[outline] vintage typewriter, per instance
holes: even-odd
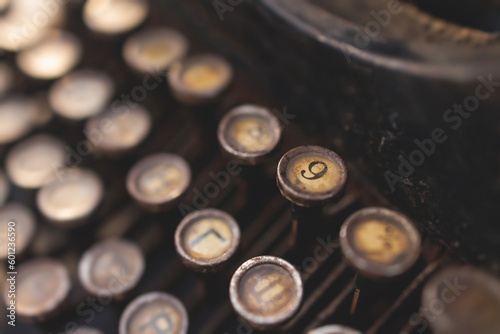
[[[500,333],[500,229],[497,222],[500,197],[500,34],[500,5],[499,1],[293,0],[0,0],[0,176],[1,302],[0,333],[41,334],[307,333],[312,334],[496,334]]]

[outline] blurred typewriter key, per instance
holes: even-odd
[[[57,169],[64,165],[65,154],[63,142],[56,138],[45,134],[39,134],[30,137],[15,145],[8,153],[6,159],[6,172],[12,182],[19,187],[33,189],[38,188],[51,181],[56,177]]]
[[[184,36],[176,30],[164,28],[154,28],[141,31],[128,38],[123,48],[123,56],[128,65],[136,71],[143,74],[155,71],[165,71],[176,61],[183,58],[187,51],[188,47],[188,42]]]
[[[335,152],[319,146],[299,146],[287,152],[279,161],[277,173],[277,184],[282,195],[296,205],[305,207],[318,206],[322,205],[341,195],[346,183],[347,177],[347,170],[343,161]]]
[[[45,80],[57,78],[67,73],[79,62],[82,55],[82,46],[79,40],[73,34],[66,31],[57,30],[52,32],[36,44],[19,52],[16,59],[18,66],[22,72],[31,77]]]
[[[204,54],[193,56],[182,61],[173,64],[168,74],[168,79],[171,91],[176,99],[183,103],[191,105],[199,105],[214,102],[230,84],[233,75],[231,65],[225,60],[218,56],[210,54]]]
[[[161,292],[151,292],[139,296],[128,305],[121,316],[119,326],[119,334],[154,334],[158,333],[179,334],[186,334],[188,330],[188,314],[183,304],[175,297],[169,294]]]
[[[122,155],[127,153],[141,143],[146,137],[150,131],[151,127],[151,117],[148,111],[144,107],[137,105],[136,107],[130,108],[125,112],[115,112],[110,109],[89,119],[85,126],[85,132],[89,134],[89,139],[95,146],[97,150],[109,155]]]
[[[0,259],[7,259],[8,255],[8,243],[13,241],[8,238],[9,227],[13,227],[15,234],[15,253],[18,258],[27,248],[33,238],[36,227],[36,223],[35,218],[31,210],[23,204],[14,202],[9,202],[0,208],[0,245],[3,245],[0,249]]]
[[[35,43],[46,36],[51,29],[61,24],[65,17],[65,5],[58,1],[51,3],[49,8],[45,2],[33,0],[0,0],[0,14],[1,18],[0,25],[0,49],[12,51],[18,51],[27,47]],[[42,19],[40,13],[44,14]],[[46,15],[50,12],[50,15]]]
[[[71,227],[85,222],[88,217],[93,213],[102,200],[104,193],[104,187],[101,180],[97,174],[90,170],[82,168],[70,168],[68,169],[59,171],[60,176],[56,179],[42,187],[37,194],[36,202],[39,210],[46,218],[60,226]]]
[[[89,0],[85,2],[83,9],[83,20],[86,26],[91,30],[98,33],[108,35],[117,35],[128,31],[140,25],[146,18],[149,11],[148,1],[144,0]]]
[[[6,202],[9,196],[10,192],[10,185],[8,180],[3,170],[1,168],[0,171],[0,208]]]
[[[242,264],[233,275],[230,285],[230,299],[234,309],[241,317],[253,327],[260,330],[266,330],[278,327],[293,317],[298,311],[302,302],[303,290],[303,284],[299,272],[288,262],[280,258],[272,256],[260,256],[251,259]]]
[[[39,258],[22,263],[18,267],[16,285],[16,311],[18,316],[30,320],[42,321],[48,318],[55,316],[63,307],[71,288],[71,283],[68,271],[62,263],[48,258]],[[9,285],[5,284],[3,288],[3,296],[4,302],[9,303],[10,298],[8,298]]]
[[[114,91],[114,85],[110,77],[103,72],[91,69],[84,69],[70,73],[57,81],[51,86],[49,93],[49,102],[52,109],[59,115],[68,119],[77,120],[85,119],[95,115],[102,111],[110,100]]]
[[[356,289],[350,313],[355,314],[361,290],[369,290],[373,282],[393,278],[402,274],[411,268],[420,256],[421,244],[420,233],[407,217],[388,209],[379,207],[371,207],[359,210],[347,218],[340,229],[340,245],[346,262],[357,271],[359,275],[356,280]]]
[[[19,139],[32,130],[36,123],[39,112],[37,104],[34,99],[23,96],[15,96],[13,97],[9,97],[1,101],[0,102],[0,145],[10,143]]]
[[[101,331],[93,328],[87,327],[79,327],[79,328],[72,332],[70,333],[75,334],[105,334]]]
[[[500,280],[483,271],[470,266],[452,267],[443,270],[429,280],[422,293],[422,307],[431,311],[423,313],[429,317],[430,325],[436,334],[495,334],[500,333]]]
[[[327,325],[311,330],[308,331],[307,334],[362,334],[361,332],[345,326],[339,325]]]
[[[120,239],[110,239],[97,243],[84,253],[79,263],[78,272],[80,281],[88,292],[97,295],[102,291],[106,291],[114,296],[119,297],[136,286],[142,276],[145,266],[145,261],[144,256],[140,248],[135,244],[129,241]]]
[[[232,216],[222,211],[214,209],[203,209],[205,210],[196,211],[185,217],[178,226],[175,235],[175,245],[177,251],[185,265],[196,271],[203,272],[214,272],[223,268],[231,259],[235,253],[239,245],[240,237],[240,230],[238,225]]]
[[[127,176],[127,189],[130,195],[142,206],[146,209],[155,212],[169,209],[174,205],[181,195],[185,192],[191,181],[191,171],[187,162],[181,157],[175,154],[163,153],[159,153],[143,158],[132,167]]]
[[[241,164],[254,165],[263,162],[275,149],[280,139],[281,133],[281,128],[278,119],[266,108],[254,105],[242,105],[231,110],[223,117],[219,125],[218,132],[218,139],[221,146],[227,154]]]

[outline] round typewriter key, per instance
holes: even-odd
[[[0,102],[0,145],[10,143],[20,138],[29,132],[35,125],[39,111],[35,100],[27,97],[18,96],[16,97],[10,97],[5,99]]]
[[[59,310],[66,299],[71,288],[71,284],[69,274],[65,266],[59,262],[45,257],[25,262],[18,266],[16,281],[16,315],[29,319],[38,320],[43,320],[48,317],[53,316]],[[10,299],[8,296],[10,287],[9,284],[5,284],[3,290],[4,302],[9,303]]]
[[[136,201],[147,209],[153,211],[158,211],[169,208],[186,190],[190,183],[191,179],[191,171],[187,162],[181,157],[177,155],[166,153],[160,153],[145,157],[134,165],[127,175],[127,190]]]
[[[84,253],[79,264],[78,271],[80,280],[87,291],[93,294],[98,295],[101,291],[105,291],[115,296],[119,296],[135,287],[142,276],[145,265],[144,255],[138,246],[129,241],[118,239],[110,239],[96,244]]]
[[[60,172],[60,177],[42,187],[37,194],[37,205],[41,213],[49,220],[63,226],[71,226],[83,222],[87,217],[91,215],[100,203],[104,193],[104,187],[98,175],[92,171],[81,168],[71,168]]]
[[[278,119],[267,109],[263,107],[252,105],[243,105],[233,109],[223,117],[219,125],[218,132],[218,140],[223,149],[227,154],[240,163],[250,165],[254,165],[263,161],[273,152],[279,141],[281,134],[281,128]]]
[[[424,288],[422,295],[422,307],[428,311],[423,314],[429,318],[430,325],[437,334],[495,334],[500,333],[500,280],[482,271],[469,266],[447,268],[431,278]]]
[[[299,273],[291,264],[280,258],[272,256],[260,256],[251,259],[242,264],[233,275],[230,285],[230,300],[236,312],[254,328],[263,330],[277,327],[292,318],[298,311],[301,304],[303,293],[303,284]]]
[[[153,71],[163,71],[169,68],[173,62],[184,57],[188,48],[188,43],[185,37],[180,33],[173,29],[161,28],[155,28],[142,31],[137,33],[129,38],[126,42],[123,49],[123,56],[128,65],[140,73],[149,73]]]
[[[340,230],[340,245],[347,262],[363,276],[372,279],[379,279],[395,277],[407,271],[416,261],[420,254],[421,238],[417,229],[405,216],[385,208],[373,207],[359,210],[346,219]]]
[[[99,330],[93,328],[87,327],[79,327],[78,329],[70,333],[75,334],[105,334]]]
[[[27,47],[37,42],[46,36],[51,29],[61,24],[65,16],[65,7],[62,1],[51,2],[49,7],[45,1],[31,0],[0,0],[5,6],[0,11],[0,49],[12,51],[18,51]]]
[[[308,331],[307,334],[362,334],[360,331],[349,328],[345,326],[337,325],[327,325],[311,330]]]
[[[120,319],[119,328],[119,334],[154,334],[158,333],[179,334],[185,334],[188,330],[188,314],[183,304],[175,297],[166,293],[160,292],[150,292],[142,295],[133,300],[125,309]]]
[[[177,228],[175,235],[176,250],[186,265],[195,270],[201,272],[214,272],[219,270],[229,261],[236,251],[239,244],[240,236],[240,231],[237,222],[228,214],[222,211],[214,209],[204,209],[190,214],[183,219]]]
[[[334,152],[325,148],[317,146],[301,146],[288,151],[279,161],[277,173],[277,184],[283,196],[296,205],[308,207],[322,205],[336,197],[340,194],[344,187],[347,179],[347,169],[342,159]]]
[[[114,91],[114,86],[110,77],[102,72],[90,69],[83,69],[69,74],[60,79],[51,86],[49,93],[49,102],[52,109],[58,114],[68,119],[79,120],[93,116],[102,111],[110,100]]]
[[[52,79],[60,77],[72,69],[80,60],[82,53],[82,47],[78,39],[71,33],[64,31],[54,31],[36,44],[25,49],[18,54],[16,59],[18,65],[22,72],[31,77],[38,79]]]
[[[48,135],[40,134],[28,138],[14,146],[9,152],[6,159],[6,171],[11,181],[19,187],[35,189],[49,182],[56,177],[58,168],[63,165],[65,156],[64,145],[60,140]]]
[[[113,35],[124,33],[140,25],[146,19],[149,9],[148,1],[144,0],[87,0],[83,9],[83,21],[88,28],[98,33]]]
[[[100,133],[100,136],[91,136],[90,140],[95,145],[98,150],[111,154],[118,154],[126,152],[140,144],[148,134],[151,128],[151,118],[149,112],[144,108],[139,105],[134,108],[130,108],[124,113],[120,113],[110,110],[95,116],[88,120],[85,126],[86,133]]]
[[[35,217],[29,208],[22,204],[13,202],[9,202],[0,208],[0,245],[3,245],[0,249],[0,259],[7,259],[9,254],[7,246],[11,241],[8,234],[12,231],[15,232],[15,250],[17,257],[24,252],[34,236],[35,228]],[[13,228],[10,231],[9,228]]]
[[[9,196],[10,190],[10,185],[8,180],[4,172],[0,168],[0,208],[5,203]]]
[[[203,104],[213,102],[227,87],[232,79],[232,69],[230,64],[223,59],[217,56],[209,54],[204,54],[189,58],[174,64],[169,72],[168,77],[169,84],[174,96],[180,101],[184,103],[195,105]]]

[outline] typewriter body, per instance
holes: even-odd
[[[92,2],[105,13],[108,1],[90,0],[86,3],[64,0],[64,18],[56,24],[78,37],[82,54],[71,69],[51,79],[33,78],[23,68],[18,51],[4,50],[1,62],[9,66],[9,88],[0,101],[21,94],[35,99],[43,116],[22,137],[0,144],[0,154],[9,189],[6,202],[17,202],[31,209],[36,228],[23,254],[15,254],[16,267],[40,258],[56,260],[67,269],[67,279],[56,284],[69,286],[56,310],[42,316],[17,317],[13,327],[8,316],[0,320],[0,333],[74,333],[90,327],[103,333],[318,333],[449,334],[435,324],[441,321],[427,302],[437,299],[428,294],[437,275],[448,267],[460,268],[457,274],[441,280],[471,277],[491,290],[497,307],[500,243],[497,204],[500,200],[500,66],[500,5],[495,1],[404,2],[377,0],[250,0],[149,0],[144,20],[123,32],[106,34],[90,24],[83,13]],[[64,165],[89,170],[99,178],[102,185],[94,187],[95,210],[82,222],[75,218],[65,227],[43,202],[40,187],[23,187],[12,180],[12,154],[17,144],[39,134],[48,134],[64,142]],[[136,112],[138,104],[150,115],[145,121],[140,111],[131,129],[146,128],[134,148],[122,146],[121,142],[105,147],[92,141],[105,124],[93,125],[85,120],[69,120],[56,111],[49,94],[60,78],[80,69],[92,69],[107,73],[115,89],[106,103]],[[155,28],[170,28],[182,34],[177,45],[187,56],[215,54],[230,65],[230,69],[210,58],[209,62],[231,79],[218,99],[202,104],[184,91],[174,89],[174,65],[165,72],[143,71],[124,52],[133,35]],[[395,222],[414,227],[408,232],[419,236],[412,263],[395,278],[382,279],[347,254],[349,230],[342,226],[360,210],[375,207],[388,209]],[[311,198],[289,193],[278,176],[284,155],[301,146],[326,148],[337,153],[348,175],[341,193],[319,206],[309,208]],[[239,295],[247,291],[232,284],[245,283],[243,263],[262,254],[279,258],[266,261],[291,273],[293,289],[276,290],[270,310],[293,290],[301,305],[286,320],[266,327],[237,306],[249,301]],[[221,125],[228,113],[242,105],[264,106],[274,118],[265,120],[282,138],[262,161],[228,152],[221,140]],[[229,261],[208,267],[179,249],[189,232],[191,214],[217,208],[216,218],[230,226],[227,235],[213,230],[212,240],[225,241],[230,234],[239,238]],[[125,291],[108,295],[90,289],[86,273],[96,264],[91,259],[97,243],[118,239],[133,243],[143,258],[127,244],[112,244],[141,272]],[[140,175],[148,157],[158,154],[184,173],[165,182],[186,183],[174,204],[154,203],[138,195],[142,185],[130,180],[133,169]],[[158,301],[170,303],[177,317],[151,317],[150,321],[134,327],[134,315],[149,310],[139,297],[153,292],[175,297]],[[305,179],[321,179],[327,171],[326,162],[314,161],[301,171]],[[2,259],[2,289],[8,288],[8,260]],[[20,285],[22,277],[17,275],[17,289],[34,289],[23,293],[23,299],[36,294],[36,288]],[[92,175],[79,175],[88,186],[96,182]],[[190,239],[191,252],[204,236]],[[101,96],[109,86],[103,85],[92,94]],[[138,6],[127,20],[132,22],[141,10]],[[0,12],[0,19],[9,13],[10,3]],[[483,306],[472,297],[465,305]],[[467,308],[450,308],[452,313],[467,312]],[[4,296],[0,304],[4,310],[10,300]],[[325,328],[323,332],[313,330],[327,325],[346,326]],[[88,142],[94,145],[91,153],[83,146]],[[147,39],[147,34],[136,38],[137,44]],[[33,309],[42,304],[33,297]],[[151,187],[161,187],[151,178]],[[266,309],[256,312],[265,318]],[[46,288],[41,278],[39,291]]]

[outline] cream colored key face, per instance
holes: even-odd
[[[308,331],[307,334],[362,334],[361,332],[345,326],[339,325],[328,325],[317,328]]]
[[[188,164],[182,157],[172,154],[164,153],[160,153],[145,157],[133,166],[127,177],[127,188],[130,194],[138,201],[145,206],[150,208],[155,211],[177,199],[187,188],[191,179],[191,172]]]
[[[147,0],[87,0],[83,8],[83,20],[88,28],[96,32],[104,34],[113,35],[126,32],[138,26],[145,20],[149,11],[149,6]]]
[[[294,203],[301,206],[306,206],[321,205],[341,192],[345,185],[347,177],[347,173],[345,165],[342,159],[334,152],[318,146],[301,146],[287,152],[279,162],[277,180],[282,195]]]
[[[41,188],[37,195],[37,205],[39,209],[45,217],[54,222],[66,226],[71,226],[75,223],[80,222],[94,211],[100,203],[104,193],[104,186],[98,176],[90,170],[79,168],[73,168],[61,172],[61,178],[57,179]]]
[[[500,291],[500,280],[492,275],[471,266],[446,268],[430,279],[424,288],[422,295],[422,307],[435,308],[438,300],[442,303],[439,313],[431,313],[432,317],[431,327],[437,332],[447,334],[466,334],[470,333],[485,334],[494,334],[500,332]]]
[[[88,134],[95,132],[101,133],[102,137],[89,137],[98,150],[114,153],[119,153],[137,146],[145,139],[151,128],[151,118],[149,113],[144,107],[138,106],[122,114],[109,110],[88,120],[85,127]]]
[[[38,107],[35,100],[24,96],[15,96],[4,99],[0,103],[0,144],[6,144],[14,141],[20,138],[29,132],[35,125],[39,111]]]
[[[410,250],[409,245],[409,239],[403,230],[396,225],[386,221],[373,220],[369,220],[361,223],[357,226],[353,232],[353,242],[355,249],[367,259],[372,261],[387,265],[398,263],[399,259],[404,258],[406,253]]]
[[[35,318],[43,316],[56,310],[66,298],[71,287],[69,275],[66,268],[60,263],[51,259],[41,258],[21,264],[18,268],[18,273],[16,283],[16,305],[17,313],[22,316]],[[9,289],[8,285],[4,285],[4,301],[9,302],[7,294]]]
[[[237,223],[231,216],[222,211],[214,209],[203,209],[205,210],[196,211],[184,218],[179,225],[176,231],[175,239],[177,251],[186,265],[195,270],[203,272],[212,272],[217,271],[223,267],[230,259],[234,254],[239,244],[240,236],[240,231]]]
[[[266,108],[254,105],[242,105],[231,110],[224,116],[219,125],[218,132],[218,136],[219,142],[226,153],[239,162],[245,164],[256,164],[265,160],[276,147],[281,135],[281,128],[278,119]]]
[[[13,183],[20,187],[27,188],[38,188],[57,177],[58,169],[64,165],[65,155],[64,144],[60,140],[48,135],[40,134],[28,138],[14,146],[9,152],[6,159],[6,170],[9,177]]]
[[[94,294],[99,294],[100,291],[106,291],[113,295],[119,295],[135,287],[143,273],[145,265],[144,257],[139,247],[133,243],[122,239],[110,239],[99,243],[91,247],[82,257],[79,264],[79,277],[86,290]]]
[[[46,37],[36,44],[18,53],[16,60],[19,67],[25,74],[34,78],[47,80],[57,78],[69,72],[80,60],[82,53],[82,47],[78,39],[71,33],[64,31],[53,31]]]
[[[261,256],[249,260],[242,265],[233,276],[230,286],[230,295],[233,306],[238,314],[256,328],[263,329],[267,329],[278,326],[295,315],[299,308],[301,302],[303,291],[302,283],[299,273],[287,262],[279,258],[268,256]]]
[[[11,202],[0,207],[0,245],[3,245],[0,249],[0,259],[6,259],[9,253],[14,253],[14,248],[15,248],[15,254],[19,255],[26,249],[33,237],[35,231],[36,225],[35,217],[30,209],[24,205],[19,203]],[[9,227],[13,227],[15,235],[15,247],[11,247],[9,251],[8,243],[12,242],[8,235],[9,231]]]
[[[49,92],[49,101],[52,108],[55,112],[64,117],[69,119],[80,120],[90,117],[102,111],[111,98],[114,90],[114,86],[110,77],[104,73],[96,70],[88,69],[82,69],[69,74],[65,76],[53,84]]]
[[[175,297],[165,293],[157,292],[152,292],[141,295],[130,303],[125,310],[120,320],[119,334],[183,334],[187,333],[188,327],[188,315],[182,303]]]
[[[421,240],[419,232],[415,227],[405,216],[385,208],[373,207],[360,210],[348,217],[342,226],[340,233],[341,248],[347,261],[362,275],[374,279],[396,276],[406,271],[415,263],[419,256],[421,247]]]
[[[217,56],[209,54],[203,54],[186,59],[173,65],[168,77],[170,87],[175,97],[182,102],[193,104],[200,104],[210,102],[217,98],[229,84],[232,78],[232,68],[225,60]]]
[[[125,43],[123,51],[123,56],[129,66],[142,73],[148,73],[152,71],[163,71],[169,68],[173,62],[182,58],[187,51],[188,43],[185,37],[180,33],[172,29],[160,28],[144,30],[130,37]]]

